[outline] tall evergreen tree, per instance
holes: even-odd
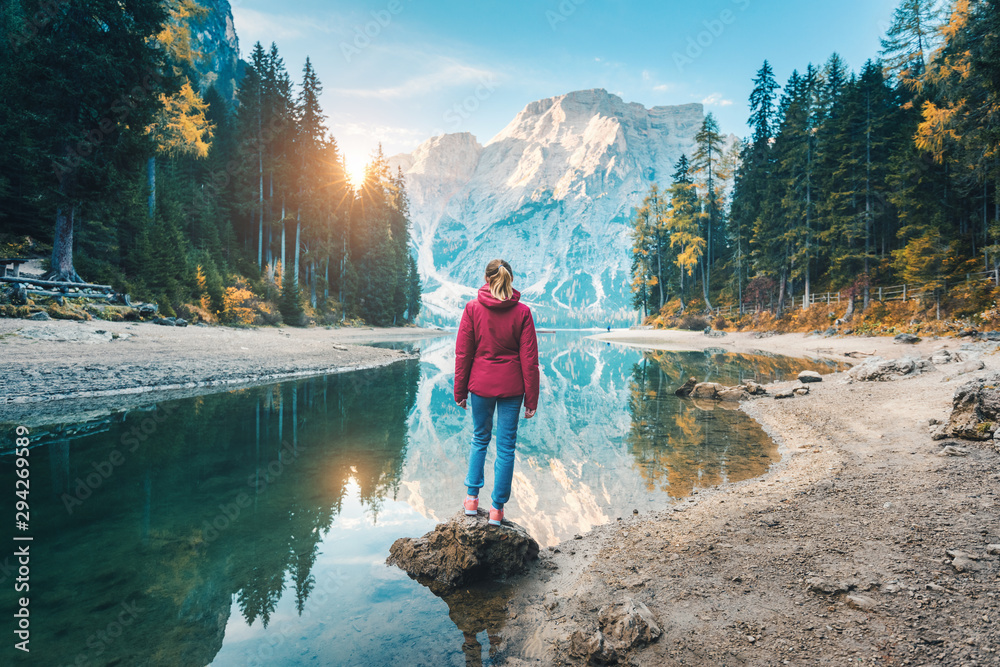
[[[52,12],[39,0],[23,0],[23,16],[47,16],[47,21],[34,24],[35,34],[19,45],[18,96],[28,126],[23,129],[31,154],[25,167],[52,175],[44,193],[55,219],[50,279],[80,281],[73,262],[74,229],[78,214],[86,215],[86,204],[104,200],[121,187],[122,175],[150,150],[142,132],[161,107],[160,94],[171,94],[179,84],[170,77],[157,74],[164,71],[164,54],[151,38],[160,32],[167,17],[162,4],[154,0],[138,0],[126,4],[110,0],[87,0],[65,7],[64,11]]]
[[[701,214],[696,186],[692,177],[692,167],[686,155],[682,154],[675,166],[670,189],[670,202],[667,214],[666,225],[671,247],[675,251],[674,262],[678,268],[678,286],[682,309],[684,306],[684,276],[692,276],[696,266],[703,261],[707,242],[700,229]]]
[[[894,12],[892,20],[885,37],[881,38],[881,56],[887,72],[894,80],[911,89],[915,89],[926,69],[935,43],[939,25],[939,18],[938,0],[902,0]]]
[[[706,252],[702,264],[703,296],[708,309],[712,308],[710,298],[711,268],[715,258],[715,242],[720,238],[721,213],[718,171],[723,151],[723,139],[713,114],[707,114],[699,131],[695,137],[696,148],[692,163],[692,170],[701,178],[701,214],[703,222],[703,237],[706,241]]]

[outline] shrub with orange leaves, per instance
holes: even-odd
[[[280,314],[275,306],[264,301],[252,291],[248,282],[242,277],[236,277],[235,284],[225,289],[221,318],[224,323],[240,326],[272,325],[280,322]]]

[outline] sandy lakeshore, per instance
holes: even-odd
[[[633,600],[647,605],[663,632],[655,642],[615,655],[620,664],[647,665],[1000,665],[1000,556],[989,553],[988,545],[1000,543],[1000,454],[991,443],[958,442],[966,456],[941,456],[945,442],[930,439],[928,418],[946,419],[956,386],[1000,368],[994,344],[973,343],[969,352],[984,360],[986,369],[957,377],[947,364],[925,374],[887,382],[849,382],[845,373],[830,374],[807,395],[779,401],[767,395],[741,404],[779,443],[783,459],[763,478],[703,491],[665,511],[627,516],[544,552],[509,604],[500,658],[503,664],[586,664],[569,653],[570,647],[594,640],[603,606]],[[944,337],[904,346],[889,338],[823,337],[792,334],[757,339],[750,333],[709,339],[700,333],[633,331],[596,336],[602,340],[672,350],[715,348],[837,358],[856,350],[889,358],[924,355],[941,348],[958,350],[965,342]],[[969,557],[953,559],[947,551],[962,550]]]
[[[150,323],[51,321],[37,322],[20,319],[0,319],[0,387],[0,420],[31,426],[66,419],[81,419],[94,410],[122,409],[151,402],[309,376],[378,366],[412,357],[406,353],[392,349],[368,347],[367,343],[417,340],[447,332],[407,327],[379,329],[363,328],[293,328],[167,327]]]

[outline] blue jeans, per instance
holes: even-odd
[[[484,485],[484,468],[487,449],[492,436],[494,411],[497,415],[497,453],[494,470],[494,488],[492,494],[493,507],[501,510],[510,497],[515,454],[515,447],[519,417],[523,396],[500,398],[481,397],[470,392],[469,401],[472,412],[474,428],[472,444],[468,462],[468,472],[465,482],[469,495],[478,496],[480,490]]]

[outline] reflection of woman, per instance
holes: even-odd
[[[526,420],[534,416],[538,403],[539,380],[537,343],[533,319],[529,307],[519,302],[520,293],[512,288],[513,272],[506,260],[491,260],[486,267],[486,284],[480,288],[477,297],[465,306],[457,336],[454,393],[455,400],[461,408],[466,409],[466,399],[471,403],[474,431],[465,484],[468,492],[464,505],[466,515],[478,514],[478,494],[484,483],[484,465],[487,448],[492,436],[493,414],[497,415],[497,451],[489,524],[500,525],[503,518],[503,508],[510,496],[519,410],[523,400]]]

